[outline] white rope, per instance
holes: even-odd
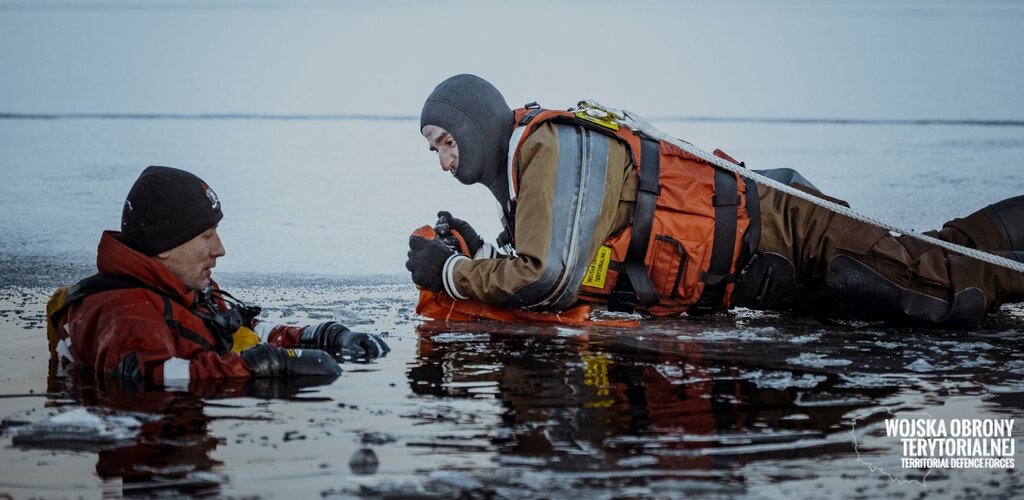
[[[955,244],[922,234],[855,212],[849,208],[791,187],[703,151],[692,144],[672,137],[659,130],[646,120],[629,111],[608,108],[590,100],[580,102],[578,110],[600,120],[607,120],[610,116],[616,122],[633,130],[639,131],[652,138],[670,143],[712,165],[812,203],[847,217],[916,239],[977,260],[1016,271],[1024,273],[1024,263],[975,249]]]

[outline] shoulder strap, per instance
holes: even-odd
[[[125,276],[120,276],[97,273],[67,288],[62,304],[50,314],[49,319],[52,325],[56,327],[62,314],[71,305],[79,302],[91,295],[107,291],[132,288],[149,288],[138,280]]]
[[[138,288],[145,289],[157,294],[162,298],[165,321],[172,330],[181,331],[181,327],[176,321],[172,321],[172,311],[171,300],[168,294],[147,285],[137,279],[127,276],[98,273],[80,281],[68,288],[62,305],[53,312],[49,318],[51,324],[56,328],[62,315],[70,305],[80,302],[89,296],[103,292],[124,289],[134,289]]]
[[[49,320],[55,329],[58,325],[61,316],[70,305],[80,302],[90,295],[113,290],[141,288],[155,293],[161,297],[163,309],[163,318],[168,327],[186,339],[201,346],[206,351],[227,352],[219,337],[216,347],[197,333],[187,328],[174,318],[173,307],[174,300],[166,293],[149,286],[136,279],[126,276],[109,275],[98,273],[80,281],[68,289],[63,304],[50,315]]]
[[[139,280],[126,276],[111,275],[98,273],[80,281],[69,288],[68,293],[65,299],[65,305],[76,303],[93,294],[112,290],[132,288],[149,288]]]
[[[735,245],[739,198],[737,194],[737,180],[735,175],[724,170],[715,168],[715,193],[713,197],[715,216],[711,259],[708,271],[701,273],[701,280],[706,284],[695,306],[689,310],[690,314],[698,315],[714,313],[722,309],[724,296],[727,285],[735,280],[735,276],[730,273]]]
[[[660,193],[659,177],[660,173],[660,146],[658,141],[642,136],[641,141],[639,185],[631,234],[622,272],[626,279],[619,278],[609,299],[608,308],[613,311],[633,312],[637,305],[646,307],[658,303],[658,297],[644,264],[652,229],[657,199]]]

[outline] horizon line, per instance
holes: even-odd
[[[0,120],[185,120],[241,120],[264,121],[415,121],[420,117],[413,115],[380,115],[349,113],[307,114],[271,113],[163,113],[155,112],[133,113],[30,113],[0,112]],[[683,122],[743,123],[789,124],[868,125],[891,125],[914,126],[937,125],[1008,127],[1024,127],[1024,120],[998,119],[961,119],[929,118],[911,119],[883,118],[877,119],[830,117],[743,117],[684,115],[674,116],[650,116],[648,121]]]

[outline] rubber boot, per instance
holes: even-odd
[[[776,310],[795,309],[799,304],[797,299],[798,289],[794,265],[786,258],[776,253],[755,253],[748,264],[742,272],[737,282],[731,299],[734,306],[765,310]]]
[[[1015,252],[1024,251],[1024,195],[1022,195],[993,204],[985,209],[996,223],[1005,239],[1010,245],[1009,250]]]
[[[855,258],[841,254],[831,261],[828,268],[826,281],[830,295],[840,303],[844,311],[866,317],[903,325],[932,326],[962,329],[974,329],[979,327],[986,313],[986,298],[982,291],[975,287],[966,287],[953,294],[951,302],[900,286]]]
[[[966,217],[947,222],[938,234],[938,238],[957,244],[990,251],[1024,251],[1024,195],[997,202]]]

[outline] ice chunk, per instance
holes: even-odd
[[[79,408],[54,416],[47,420],[12,429],[12,445],[34,448],[82,450],[100,450],[125,446],[135,441],[141,422],[132,416],[103,415],[94,414],[83,408]]]
[[[904,366],[905,369],[921,373],[931,372],[937,370],[934,366],[927,361],[922,358],[914,362]]]
[[[827,359],[825,355],[813,353],[802,353],[801,355],[793,358],[788,358],[787,363],[818,368],[833,366],[844,366],[852,364],[852,361],[844,359]]]

